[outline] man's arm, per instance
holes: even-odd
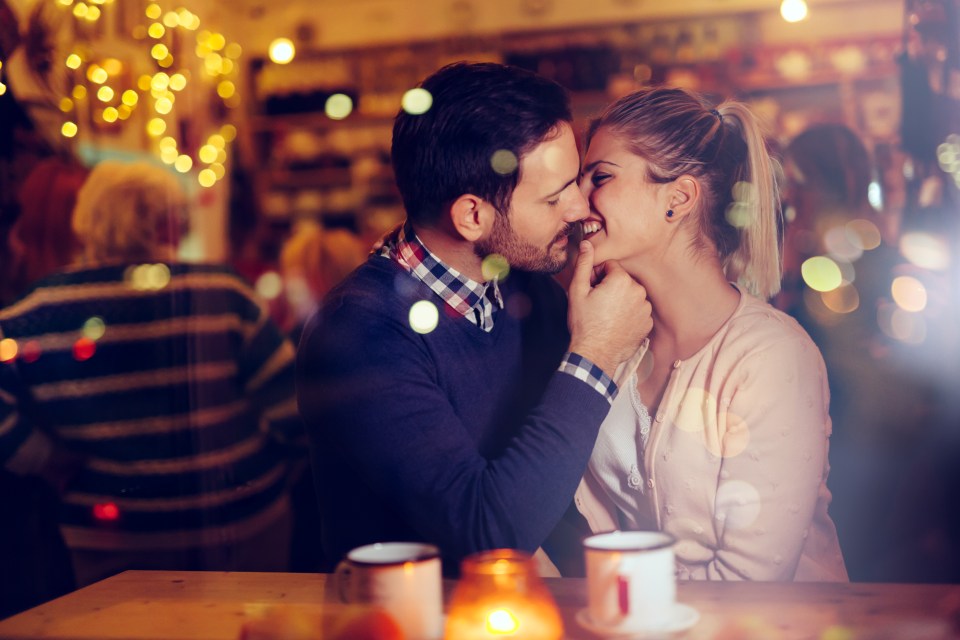
[[[609,409],[609,398],[592,382],[563,371],[554,372],[538,405],[529,413],[508,447],[495,459],[485,459],[437,380],[436,363],[421,337],[400,317],[387,317],[373,304],[326,310],[324,323],[309,326],[300,345],[298,387],[299,406],[314,446],[330,446],[378,497],[426,539],[439,544],[447,557],[460,557],[483,548],[508,547],[535,550],[564,514],[589,459],[599,427]],[[649,306],[641,289],[620,270],[591,290],[592,250],[581,254],[577,272],[582,284],[571,300],[575,340],[610,362],[608,376],[619,362],[632,354],[649,329]],[[478,379],[477,385],[497,383]],[[591,331],[601,337],[591,342]]]
[[[416,333],[400,322],[365,311],[332,313],[326,322],[308,331],[300,348],[301,375],[298,384],[300,408],[314,446],[330,446],[377,496],[426,539],[440,545],[446,556],[460,557],[477,550],[503,546],[534,551],[562,515],[585,467],[599,426],[609,407],[609,401],[587,383],[557,371],[549,382],[542,401],[527,417],[518,435],[497,459],[485,459],[436,378],[436,364]]]

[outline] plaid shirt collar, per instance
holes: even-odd
[[[386,238],[379,254],[395,261],[424,283],[448,305],[473,322],[484,331],[489,332],[493,327],[495,309],[502,309],[504,305],[496,277],[484,284],[477,282],[444,263],[426,248],[416,235],[409,223],[405,223]]]

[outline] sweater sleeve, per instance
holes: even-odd
[[[479,550],[505,546],[534,551],[558,522],[568,506],[587,463],[599,426],[609,407],[608,401],[588,384],[566,373],[554,371],[540,403],[527,415],[521,428],[499,456],[485,459],[439,383],[436,364],[421,338],[400,317],[391,317],[375,308],[350,306],[327,312],[323,322],[307,326],[298,354],[298,399],[312,447],[333,447],[366,486],[425,539],[439,545],[447,558],[459,558]],[[490,380],[477,380],[476,385],[496,384]]]
[[[751,580],[768,581],[793,579],[825,481],[830,422],[828,409],[829,397],[824,363],[814,344],[804,336],[791,336],[746,356],[739,367],[737,382],[730,395],[720,398],[720,420],[726,422],[720,442],[708,443],[708,448],[719,452],[722,459],[714,503],[713,525],[718,546],[712,558],[706,565],[681,566],[681,575],[710,580]]]

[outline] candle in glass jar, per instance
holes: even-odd
[[[517,550],[499,549],[469,556],[462,562],[462,576],[452,595],[444,638],[451,640],[483,640],[513,638],[528,640],[560,640],[563,636],[563,626],[556,604],[540,578],[530,555]]]

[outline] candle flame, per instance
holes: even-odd
[[[486,625],[487,629],[491,634],[498,635],[506,635],[515,633],[519,627],[519,622],[514,614],[507,609],[500,608],[492,611],[487,615]]]

